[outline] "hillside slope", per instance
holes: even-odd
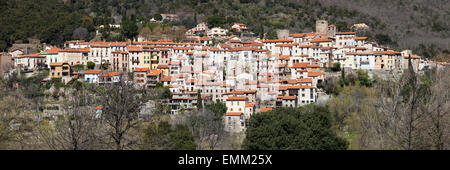
[[[273,35],[275,29],[285,28],[293,32],[308,32],[314,30],[316,19],[325,19],[331,24],[337,25],[340,31],[348,31],[354,23],[365,23],[370,26],[371,30],[363,34],[373,40],[392,47],[402,49],[409,48],[422,55],[430,57],[443,52],[448,53],[450,46],[449,13],[450,9],[448,0],[433,0],[429,1],[415,0],[379,0],[375,1],[365,0],[219,0],[99,0],[45,0],[39,1],[13,0],[0,1],[0,49],[4,48],[17,40],[25,40],[29,37],[34,36],[48,43],[57,44],[72,37],[69,33],[79,27],[86,27],[86,20],[80,18],[87,18],[92,20],[92,24],[99,25],[106,23],[119,23],[124,15],[128,17],[134,16],[143,21],[150,19],[154,14],[163,13],[176,13],[182,17],[179,23],[189,28],[199,22],[204,21],[206,17],[215,15],[223,17],[225,21],[224,26],[229,26],[234,22],[246,23],[252,31],[258,34],[265,32]],[[88,23],[90,34],[94,31]],[[31,7],[33,3],[37,6]]]

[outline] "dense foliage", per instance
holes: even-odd
[[[254,115],[250,118],[248,127],[243,145],[244,149],[257,150],[270,150],[275,149],[300,150],[340,150],[347,149],[348,143],[343,139],[337,136],[333,130],[331,129],[332,125],[330,114],[327,109],[317,106],[306,106],[308,107],[292,108],[280,108],[273,111]]]
[[[172,1],[152,0],[100,0],[96,1],[86,0],[69,1],[65,0],[45,0],[37,1],[15,0],[5,0],[0,2],[0,50],[4,50],[19,39],[27,43],[29,37],[39,38],[42,42],[53,44],[61,44],[64,40],[75,39],[92,39],[95,35],[95,27],[100,25],[115,24],[120,24],[122,20],[132,18],[139,24],[144,24],[154,17],[159,20],[162,13],[174,13],[180,15],[180,20],[171,24],[183,26],[188,29],[203,21],[209,22],[213,26],[219,26],[230,27],[235,21],[247,24],[250,30],[257,35],[267,34],[267,38],[276,38],[275,29],[288,29],[292,32],[305,32],[314,30],[316,19],[324,19],[337,26],[340,31],[350,31],[353,24],[360,23],[365,23],[371,28],[366,31],[358,31],[360,35],[367,36],[371,39],[385,45],[402,48],[410,48],[419,54],[428,57],[433,57],[441,53],[448,54],[449,20],[449,13],[443,6],[448,2],[444,0],[439,0],[428,3],[417,0],[407,3],[397,0],[389,4],[393,8],[385,8],[385,1],[375,1],[371,2],[359,0],[335,1],[323,0],[319,1],[301,0],[262,0],[258,1],[248,0],[176,0]],[[115,36],[108,30],[99,30],[102,34],[100,40],[120,40],[136,36],[136,26],[127,20],[127,30],[121,30],[115,33],[123,32],[120,36]]]
[[[186,125],[177,125],[173,127],[167,122],[162,121],[157,126],[153,125],[148,126],[143,135],[144,145],[143,149],[152,149],[173,150],[196,150],[196,144],[192,135],[189,129]]]

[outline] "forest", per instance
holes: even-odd
[[[307,0],[176,0],[171,1],[155,0],[47,0],[37,1],[15,0],[0,1],[0,50],[6,50],[13,44],[17,42],[27,43],[30,38],[38,39],[46,43],[54,45],[61,45],[64,41],[73,39],[100,40],[123,40],[128,37],[124,35],[113,37],[106,36],[99,39],[95,38],[95,32],[99,25],[114,24],[121,24],[122,20],[131,20],[137,23],[139,32],[146,27],[149,20],[157,14],[166,13],[173,13],[181,16],[180,21],[170,24],[185,27],[181,30],[192,28],[198,23],[212,17],[221,18],[222,22],[219,26],[228,27],[235,22],[245,23],[257,35],[267,33],[270,38],[275,38],[275,29],[288,29],[292,32],[307,32],[315,30],[315,20],[324,19],[338,27],[340,31],[350,31],[353,24],[364,23],[369,26],[370,30],[357,33],[361,36],[367,36],[372,40],[399,50],[404,49],[411,49],[418,54],[430,58],[440,55],[439,59],[444,60],[448,59],[450,35],[449,18],[450,4],[445,0],[435,0],[428,2],[417,0],[407,1],[403,0],[385,1],[343,0],[336,1],[324,0],[317,1]]]

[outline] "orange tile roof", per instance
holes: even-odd
[[[162,72],[162,70],[151,70],[148,74],[147,72],[147,76],[157,76],[161,74]]]
[[[300,44],[297,43],[291,43],[287,44],[277,44],[274,46],[279,47],[290,47],[295,46]]]
[[[228,112],[224,115],[229,116],[238,116],[242,115],[242,112]]]
[[[247,97],[243,96],[231,96],[227,98],[227,101],[243,101],[247,100]]]
[[[156,67],[159,69],[167,69],[170,67],[168,65],[164,65],[160,64]]]
[[[327,73],[321,72],[308,72],[308,77],[316,77],[321,75],[325,75]]]
[[[327,38],[315,38],[317,39],[313,39],[311,42],[311,43],[322,42],[332,42],[332,40]]]
[[[192,50],[195,48],[193,47],[173,47],[173,50]]]
[[[293,68],[307,68],[309,64],[307,63],[294,63],[292,67]]]
[[[100,74],[101,72],[101,70],[89,70],[85,71],[85,74]]]
[[[50,63],[50,66],[62,66],[63,63],[59,62],[54,62]]]
[[[276,39],[274,40],[263,40],[263,43],[271,43],[286,42],[293,42],[293,39]]]
[[[102,74],[98,76],[101,77],[110,77],[117,76],[120,74],[117,72],[104,72],[106,73],[102,73]]]
[[[296,96],[282,96],[282,99],[287,100],[292,100],[296,99]]]
[[[317,68],[321,66],[317,64],[313,64],[311,65],[307,65],[308,68]]]
[[[93,109],[98,110],[100,110],[104,108],[101,106],[97,106]]]
[[[75,49],[63,49],[58,52],[68,52],[83,53],[88,53],[90,52],[90,48],[79,48]]]
[[[58,52],[62,49],[56,48],[52,48],[48,50],[47,49],[46,54],[58,54]]]
[[[147,72],[148,70],[148,68],[135,68],[134,72]]]
[[[261,108],[261,112],[265,112],[272,111],[272,108]]]
[[[246,107],[254,107],[256,105],[254,104],[246,104]]]
[[[286,55],[282,55],[277,58],[280,60],[289,60],[290,58],[290,56]]]
[[[369,38],[367,37],[355,37],[355,40],[367,40]]]
[[[312,79],[310,78],[301,78],[296,81],[299,83],[312,83]]]
[[[402,54],[400,52],[392,51],[375,51],[372,53],[376,54],[389,55],[395,55]]]
[[[297,38],[301,38],[305,36],[307,34],[303,33],[298,33],[294,34],[290,34],[291,37]]]
[[[141,52],[142,50],[143,49],[139,46],[127,46],[128,51],[133,52]]]
[[[258,92],[255,90],[249,90],[244,92],[246,94],[253,94]]]

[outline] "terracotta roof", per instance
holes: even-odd
[[[263,43],[271,43],[286,42],[293,42],[293,39],[277,39],[275,40],[263,40]]]
[[[376,54],[389,55],[395,55],[402,54],[400,52],[392,51],[375,51],[372,53]]]
[[[316,68],[320,67],[320,65],[314,64],[310,65],[307,65],[308,68]]]
[[[311,41],[312,43],[321,42],[332,42],[332,40],[327,38],[318,38],[314,39]]]
[[[67,52],[82,53],[88,53],[90,52],[90,48],[79,48],[75,49],[63,49],[58,52]]]
[[[256,105],[254,104],[246,104],[246,107],[254,107]]]
[[[101,70],[89,70],[85,71],[85,74],[100,74],[101,72]]]
[[[261,108],[261,112],[265,112],[272,111],[272,108]]]
[[[167,69],[170,67],[168,65],[164,65],[160,64],[156,67],[159,69]]]
[[[297,43],[290,43],[286,44],[277,44],[274,46],[279,47],[290,47],[295,46],[300,44]]]
[[[321,75],[325,75],[327,73],[321,72],[308,72],[308,77],[316,77]]]
[[[286,55],[282,55],[277,58],[280,60],[289,60],[290,58],[290,56]]]
[[[282,96],[281,98],[285,100],[292,100],[296,99],[296,96]]]
[[[367,37],[355,37],[355,40],[367,40],[369,38]]]
[[[110,77],[117,76],[120,74],[117,72],[104,72],[106,73],[102,73],[102,74],[98,76],[101,77]]]
[[[101,106],[97,106],[93,109],[98,110],[100,110],[104,108]]]
[[[309,64],[307,63],[294,63],[292,67],[293,68],[307,68]]]
[[[161,74],[162,72],[162,70],[151,70],[148,74],[147,72],[147,76],[156,76]]]
[[[229,116],[238,116],[242,115],[242,112],[228,112],[224,115]]]
[[[242,96],[243,97],[237,96],[231,96],[227,98],[227,101],[245,101],[247,98],[248,97]]]
[[[59,62],[54,62],[50,63],[50,66],[62,66],[63,63]]]
[[[193,47],[173,47],[173,50],[192,50],[195,48]]]
[[[172,97],[172,100],[191,100],[195,98],[189,97]]]
[[[147,72],[148,70],[148,68],[135,68],[134,72]]]
[[[310,78],[301,78],[296,81],[299,83],[312,83],[312,79]]]

